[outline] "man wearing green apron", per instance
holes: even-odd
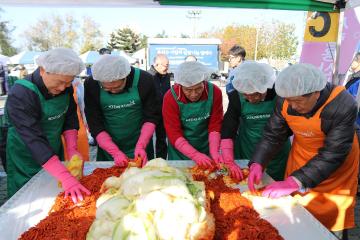
[[[197,165],[206,168],[212,167],[213,163],[212,159],[217,162],[220,157],[219,152],[221,123],[223,118],[222,97],[221,91],[218,87],[207,81],[209,78],[209,70],[202,64],[198,62],[184,62],[178,66],[174,76],[175,84],[165,95],[163,105],[163,114],[164,124],[169,141],[168,156],[169,160],[184,160],[191,159],[195,161]]]
[[[91,134],[97,141],[99,146],[97,156],[97,161],[110,161],[114,160],[115,165],[123,167],[127,166],[129,158],[141,157],[142,165],[146,165],[147,159],[153,159],[153,148],[152,144],[148,144],[154,132],[156,124],[159,122],[161,111],[152,77],[150,74],[137,68],[131,67],[128,61],[123,57],[108,55],[103,55],[92,67],[92,76],[85,81],[85,111],[86,117]]]
[[[234,162],[234,148],[233,140],[236,136],[236,131],[239,126],[239,141],[236,141],[240,159],[250,159],[255,150],[255,148],[262,136],[263,130],[268,120],[273,113],[276,100],[276,94],[273,87],[275,75],[271,66],[251,61],[247,61],[239,66],[233,71],[234,75],[233,85],[237,91],[229,92],[229,105],[224,117],[222,129],[221,151],[224,163]],[[288,140],[274,159],[267,167],[266,171],[274,180],[283,180],[288,155],[290,148],[290,141]]]
[[[73,201],[76,202],[83,199],[82,192],[89,194],[91,193],[77,181],[59,160],[63,157],[61,138],[63,134],[67,146],[66,149],[69,158],[75,155],[81,157],[77,150],[77,132],[79,125],[76,110],[76,104],[72,96],[73,89],[71,84],[75,76],[79,74],[84,68],[84,65],[79,57],[71,49],[59,48],[43,53],[36,61],[39,67],[33,74],[27,76],[26,79],[18,80],[10,91],[6,105],[6,113],[9,119],[10,126],[8,131],[6,151],[7,159],[7,173],[8,195],[12,196],[33,176],[43,168],[50,174],[60,181],[65,192],[65,196],[71,196]]]

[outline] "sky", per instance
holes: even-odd
[[[2,21],[7,20],[15,29],[12,34],[13,45],[20,49],[24,48],[24,44],[22,34],[25,30],[35,24],[38,20],[44,16],[51,16],[52,14],[61,15],[72,14],[80,21],[83,16],[89,16],[99,24],[104,37],[104,44],[106,44],[110,33],[116,29],[124,27],[130,27],[139,33],[152,37],[164,30],[167,35],[171,37],[180,36],[182,33],[191,36],[193,35],[193,23],[186,17],[188,10],[201,10],[200,18],[197,22],[195,31],[199,33],[209,31],[214,28],[220,28],[232,24],[236,24],[253,25],[270,22],[277,20],[291,24],[295,24],[296,28],[295,34],[298,38],[299,42],[298,53],[300,52],[305,24],[305,12],[301,11],[269,10],[245,9],[205,8],[176,8],[172,7],[162,8],[112,8],[70,7],[66,8],[56,7],[37,7],[27,6],[18,7],[2,5],[1,7],[3,11],[0,16]]]

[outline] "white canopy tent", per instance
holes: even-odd
[[[33,64],[35,63],[35,59],[43,52],[33,51],[23,51],[18,54],[11,57],[8,62],[10,64]]]
[[[134,64],[135,63],[137,59],[134,58],[128,55],[125,51],[121,50],[113,50],[111,54],[113,55],[120,56],[121,56],[128,60],[130,64]]]

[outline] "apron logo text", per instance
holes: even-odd
[[[308,130],[304,132],[298,131],[293,132],[296,134],[298,134],[305,137],[312,137],[316,135],[311,131]]]
[[[210,117],[210,114],[208,113],[206,113],[205,116],[203,116],[192,118],[188,118],[184,120],[187,122],[199,121],[204,120]]]
[[[48,118],[49,121],[55,120],[60,118],[67,112],[68,108],[66,108],[63,112],[57,115],[49,117]]]
[[[108,105],[107,108],[112,109],[116,109],[127,108],[135,105],[135,103],[136,105],[135,100],[131,100],[129,103],[118,105]]]
[[[270,118],[271,115],[269,114],[259,114],[261,115],[246,116],[246,119],[249,120],[261,119]]]

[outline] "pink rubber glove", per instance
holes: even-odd
[[[66,150],[68,158],[67,160],[70,160],[74,155],[78,155],[82,160],[82,157],[77,148],[78,132],[76,129],[71,129],[73,130],[68,130],[63,132],[63,135],[65,139]]]
[[[251,163],[248,179],[248,187],[250,191],[255,192],[255,189],[254,184],[259,184],[263,174],[263,170],[262,166],[258,163],[253,163],[252,165]]]
[[[234,162],[232,163],[226,163],[226,165],[229,171],[230,171],[230,175],[231,177],[236,179],[238,180],[242,180],[243,178],[243,174],[241,168]]]
[[[141,158],[142,162],[142,167],[146,164],[148,159],[147,158],[146,150],[145,150],[155,130],[156,126],[155,124],[149,122],[145,122],[142,127],[140,136],[135,147],[134,156],[135,159],[138,155]]]
[[[221,156],[219,152],[220,142],[220,133],[214,131],[209,134],[209,150],[211,158],[212,158],[217,165],[219,165],[221,160]]]
[[[206,155],[202,153],[201,153],[191,146],[185,138],[181,137],[180,137],[176,140],[175,144],[175,148],[183,154],[196,162],[197,165],[204,168],[211,168],[212,166],[211,159]]]
[[[71,174],[66,168],[60,161],[58,157],[55,155],[52,157],[43,165],[42,166],[45,170],[59,181],[60,181],[65,192],[65,197],[70,196],[71,196],[73,202],[77,204],[78,200],[82,201],[83,200],[83,196],[81,192],[83,192],[87,195],[90,195],[90,191],[80,184],[78,180],[74,177]]]
[[[234,162],[234,147],[233,140],[231,139],[222,139],[220,144],[221,156],[221,163],[229,163]]]
[[[222,139],[220,144],[221,154],[222,152],[221,159],[221,163],[225,164],[230,172],[230,176],[238,180],[242,180],[243,179],[243,175],[240,167],[235,163],[234,159],[233,140],[231,139]]]
[[[102,131],[96,136],[96,140],[97,140],[99,146],[107,152],[113,157],[115,165],[118,166],[122,167],[126,167],[128,163],[128,159],[126,155],[121,151],[119,149],[115,143],[113,142],[111,137],[106,131]]]
[[[272,198],[278,198],[284,196],[289,195],[294,192],[299,190],[301,188],[295,180],[294,177],[290,176],[291,177],[287,177],[285,181],[280,181],[274,182],[268,185],[265,189],[262,194],[262,196]]]

